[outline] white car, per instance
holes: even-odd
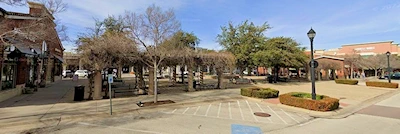
[[[88,75],[88,71],[86,70],[77,70],[74,74],[74,75],[78,75],[80,77],[87,77]]]

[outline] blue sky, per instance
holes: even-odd
[[[398,43],[400,38],[400,0],[322,0],[304,0],[300,1],[296,0],[236,0],[64,0],[68,5],[68,10],[58,15],[58,17],[68,28],[68,34],[72,40],[80,33],[85,32],[86,28],[94,26],[94,18],[102,19],[110,15],[118,15],[123,13],[127,10],[142,13],[149,5],[154,4],[165,9],[172,8],[175,10],[177,18],[180,22],[184,31],[192,32],[198,36],[201,40],[199,46],[212,49],[221,49],[221,47],[216,41],[216,36],[221,32],[220,27],[226,25],[230,21],[236,24],[240,23],[247,19],[258,25],[267,22],[273,28],[264,33],[269,37],[284,36],[293,38],[306,47],[310,45],[306,34],[311,27],[317,32],[314,44],[316,49],[324,49],[337,48],[344,44],[392,40]],[[0,3],[1,7],[9,11],[28,12],[28,7],[11,7]],[[63,45],[67,50],[71,50],[76,45],[71,42],[64,42]]]

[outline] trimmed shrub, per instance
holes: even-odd
[[[358,80],[343,79],[337,79],[334,81],[338,84],[344,84],[353,85],[357,85],[358,84]]]
[[[279,96],[279,99],[281,103],[287,105],[316,111],[331,111],[339,108],[339,99],[334,98],[330,98],[329,96],[318,95],[316,96],[317,100],[312,100],[311,98],[311,94],[307,93],[292,92],[290,93],[284,94]]]
[[[250,88],[242,88],[241,91],[241,95],[245,96],[252,97],[253,91],[254,90],[258,90],[260,89],[256,87],[252,87]]]
[[[275,98],[279,96],[279,91],[274,89],[268,88],[264,88],[253,87],[249,88],[242,88],[241,91],[241,95],[250,97],[263,98]]]
[[[370,81],[366,82],[367,87],[368,86],[377,87],[392,88],[398,88],[398,85],[400,84],[396,83],[381,82],[375,81]]]
[[[255,90],[253,92],[253,97],[262,98],[275,98],[279,96],[279,92],[280,91],[269,88],[264,88],[266,89]]]

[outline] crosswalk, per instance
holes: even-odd
[[[203,105],[187,107],[180,108],[174,109],[169,109],[161,111],[162,113],[169,114],[186,115],[214,118],[226,119],[233,120],[248,121],[262,123],[268,123],[288,125],[292,125],[302,123],[313,118],[305,114],[298,113],[286,111],[278,107],[270,106],[257,102],[250,101],[246,100],[235,100],[237,101],[219,102],[215,102]],[[256,112],[260,112],[267,113],[271,115],[270,117],[260,117],[253,114]]]

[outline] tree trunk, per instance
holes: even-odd
[[[198,82],[202,85],[204,81],[204,73],[206,72],[203,72],[203,68],[201,66],[200,73],[200,82]]]
[[[94,93],[93,91],[94,95],[93,98],[94,100],[98,100],[102,99],[102,78],[101,71],[95,71],[94,74]]]
[[[374,69],[375,73],[375,78],[378,78],[378,73],[377,69]]]
[[[322,80],[321,70],[317,70],[319,71],[316,71],[318,78],[319,82],[320,81]]]
[[[328,80],[330,80],[329,77],[330,76],[329,69],[325,70],[325,78]]]
[[[158,85],[157,80],[157,70],[158,66],[156,61],[154,61],[154,69],[153,67],[154,71],[153,70],[154,79],[153,77],[154,83],[154,103],[157,103],[158,99],[158,92],[157,85],[158,87],[157,83]]]
[[[193,74],[193,67],[190,63],[188,66],[187,64],[188,72],[188,91],[191,91],[189,92],[194,91],[196,90],[192,87],[194,86],[193,83],[193,77],[194,79]]]
[[[332,70],[333,78],[334,81],[336,78],[336,74],[335,70]]]
[[[146,86],[145,83],[143,73],[143,66],[141,65],[140,64],[137,68],[137,70],[136,75],[137,73],[139,80],[138,78],[138,83],[137,84],[139,88],[139,89],[143,89],[144,90]]]
[[[120,65],[122,64],[118,65],[117,76],[117,78],[120,78],[121,80],[122,76],[122,65]]]
[[[216,70],[217,72],[217,79],[218,83],[217,81],[217,85],[216,89],[221,89],[222,83],[223,72],[222,69],[218,69]]]
[[[176,78],[177,72],[176,74],[177,69],[176,71],[176,66],[174,65],[172,69],[172,78],[171,76],[172,80],[172,85],[175,85],[176,83]]]
[[[93,100],[93,90],[94,86],[93,88],[94,84],[94,79],[93,75],[95,74],[92,73],[88,75],[88,79],[89,83],[88,85],[89,91],[88,100]]]
[[[351,68],[350,73],[350,79],[354,79],[353,70],[353,63],[351,63],[350,70]]]
[[[149,86],[148,91],[148,95],[154,95],[154,85],[155,87],[154,83],[155,85],[154,80],[154,76],[155,72],[154,74],[154,68],[149,68],[148,84]]]
[[[275,66],[275,68],[274,75],[275,73],[274,79],[274,83],[278,83],[277,82],[279,78],[278,74],[279,76],[279,67],[277,66]]]
[[[184,84],[184,69],[185,71],[184,67],[180,67],[181,75],[181,83]]]
[[[240,67],[239,68],[239,74],[241,79],[243,79],[244,75],[243,70],[244,72],[244,68]]]
[[[247,68],[248,75],[246,76],[251,76],[252,68],[250,67]]]

